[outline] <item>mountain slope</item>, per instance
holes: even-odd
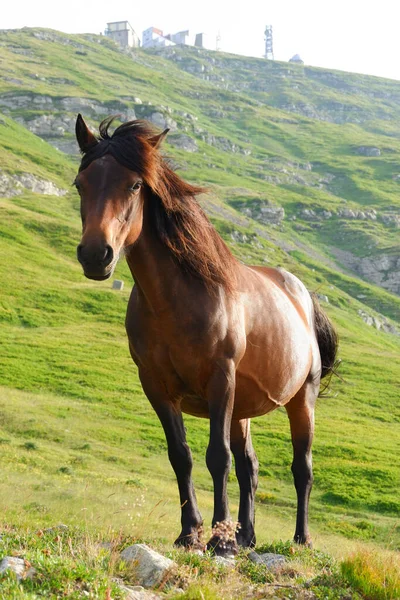
[[[80,235],[79,200],[71,186],[77,166],[77,153],[68,156],[46,143],[72,145],[73,119],[79,109],[95,124],[110,112],[123,112],[123,117],[142,116],[172,128],[167,151],[180,166],[182,177],[210,186],[210,194],[201,199],[221,234],[245,262],[286,266],[325,298],[322,303],[338,327],[341,338],[342,380],[334,383],[335,394],[318,402],[315,454],[316,483],[312,503],[312,528],[322,536],[333,533],[398,546],[399,480],[398,425],[400,418],[397,387],[400,368],[400,338],[386,331],[400,324],[400,296],[352,275],[336,252],[349,252],[358,258],[397,256],[398,239],[394,223],[381,218],[398,210],[396,164],[400,151],[398,141],[383,133],[372,133],[358,124],[338,124],[309,119],[263,103],[250,89],[224,89],[179,67],[195,50],[177,49],[176,60],[139,51],[132,56],[123,54],[107,40],[93,36],[69,36],[40,29],[1,33],[3,78],[0,90],[0,104],[5,115],[0,121],[1,197],[1,309],[2,353],[0,362],[2,449],[5,476],[1,484],[0,501],[9,518],[28,523],[76,519],[84,498],[103,523],[127,528],[124,515],[113,515],[121,504],[143,489],[150,500],[177,498],[162,431],[144,396],[127,351],[123,322],[131,279],[123,262],[115,275],[127,283],[122,294],[111,290],[108,282],[98,284],[84,279],[74,254]],[[286,536],[290,536],[294,514],[294,493],[289,466],[292,457],[286,413],[277,411],[272,416],[254,421],[254,440],[262,467],[258,503],[260,539],[268,539],[271,512]],[[208,423],[187,418],[189,437],[198,467],[196,476],[207,516],[210,510],[210,479],[203,465]],[[232,59],[244,65],[248,59],[209,53],[198,54],[223,62],[227,75]],[[374,157],[353,154],[353,147],[379,147],[382,155]],[[365,212],[375,210],[377,219],[339,215],[342,209]],[[362,318],[380,321],[381,330],[366,324]],[[172,539],[175,522],[162,530]],[[254,69],[264,69],[265,62],[254,59]],[[256,76],[243,67],[246,78],[256,81]],[[232,498],[236,501],[236,487],[231,483]],[[384,82],[396,91],[398,83]]]
[[[400,291],[400,278],[398,230],[400,222],[399,174],[400,144],[396,138],[399,113],[400,83],[373,78],[197,50],[193,48],[176,48],[159,52],[136,51],[126,55],[107,39],[94,36],[71,36],[44,30],[5,31],[1,34],[3,77],[0,92],[0,109],[61,149],[77,152],[72,135],[74,117],[79,110],[95,122],[111,113],[121,113],[124,120],[135,116],[150,118],[159,125],[171,127],[169,152],[186,168],[189,177],[219,186],[217,193],[227,199],[226,188],[240,188],[240,204],[230,199],[234,209],[246,213],[246,205],[259,201],[277,203],[285,209],[285,217],[278,225],[295,248],[315,246],[322,257],[335,262],[340,268],[373,282],[398,295]],[[311,119],[304,116],[303,104],[314,106]],[[353,106],[359,107],[356,115],[352,111]]]

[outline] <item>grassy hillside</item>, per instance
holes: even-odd
[[[400,84],[342,74],[290,67],[293,77],[302,79],[303,86],[290,79],[287,65],[182,49],[167,57],[140,51],[127,56],[103,38],[64,35],[43,30],[25,30],[0,34],[2,67],[0,137],[1,175],[30,174],[67,192],[62,196],[44,195],[21,186],[19,195],[0,197],[1,294],[0,437],[3,476],[0,485],[0,498],[4,527],[37,529],[64,522],[105,538],[118,531],[168,547],[178,532],[179,511],[178,496],[161,429],[142,392],[135,369],[129,357],[123,323],[132,280],[124,263],[119,264],[116,277],[126,281],[123,293],[112,290],[109,282],[97,283],[84,279],[74,254],[81,233],[77,193],[71,188],[78,157],[65,155],[28,130],[30,121],[49,114],[73,117],[65,98],[88,98],[101,102],[97,115],[88,107],[92,123],[116,109],[133,110],[141,117],[157,113],[176,122],[167,150],[188,180],[209,184],[210,194],[201,199],[218,229],[236,254],[249,263],[284,265],[330,301],[322,303],[340,332],[343,381],[335,380],[332,395],[319,401],[314,449],[315,481],[311,509],[311,527],[317,547],[340,557],[358,544],[400,550],[399,506],[399,407],[400,338],[365,324],[358,311],[387,317],[394,326],[400,326],[400,297],[356,276],[338,259],[337,248],[358,257],[385,255],[398,256],[398,231],[390,221],[344,218],[336,212],[344,205],[354,211],[375,209],[378,215],[395,214],[400,207],[395,176],[400,154],[400,146],[395,138],[396,96]],[[254,441],[261,465],[257,509],[257,531],[260,544],[291,537],[294,529],[295,494],[290,471],[291,453],[288,422],[284,410],[253,421]],[[359,123],[327,122],[283,110],[279,95],[289,95],[288,85],[307,102],[328,102],[334,86],[320,83],[324,73],[329,82],[348,82],[345,95],[356,107],[361,89],[361,105],[370,117]],[[211,514],[211,480],[204,463],[208,423],[187,417],[188,436],[195,458],[195,479],[203,515],[209,525]],[[284,208],[286,217],[277,225],[253,218],[264,200]],[[187,59],[202,64],[215,58],[215,78],[205,79],[201,70],[188,73]],[[171,142],[182,131],[196,141],[198,152],[189,153]],[[352,150],[364,144],[382,149],[379,157],[359,156]],[[381,92],[392,94],[386,106],[390,119],[382,121],[383,100],[373,100]],[[306,210],[334,212],[330,218],[310,220]],[[232,510],[236,511],[238,495],[233,475],[230,482]],[[255,91],[268,74],[270,90]],[[71,139],[70,129],[61,138]]]

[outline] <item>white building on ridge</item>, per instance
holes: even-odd
[[[121,21],[108,23],[105,31],[105,35],[110,38],[123,47],[140,47],[140,40],[139,38],[128,21]]]

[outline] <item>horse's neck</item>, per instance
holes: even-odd
[[[130,250],[126,253],[126,259],[136,285],[152,311],[157,312],[162,311],[170,305],[169,301],[175,292],[174,287],[182,277],[178,266],[172,258],[167,250],[156,237],[149,227],[144,223],[143,228],[138,240]]]

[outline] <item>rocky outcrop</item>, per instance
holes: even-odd
[[[391,227],[400,228],[400,211],[396,212],[395,211],[391,212],[388,212],[384,213],[379,216],[381,221],[387,226]]]
[[[379,148],[372,146],[359,146],[354,149],[355,154],[371,157],[377,157],[381,155],[381,151]]]
[[[246,155],[251,155],[251,150],[247,148],[244,148],[223,137],[213,135],[208,133],[203,135],[202,136],[202,140],[209,145],[213,146],[222,151],[232,153],[240,153]]]
[[[74,131],[75,123],[75,118],[65,115],[44,114],[30,120],[26,120],[17,117],[15,120],[26,127],[30,131],[40,137],[61,136]]]
[[[162,129],[166,129],[167,128],[173,131],[177,129],[177,125],[176,121],[171,118],[170,116],[166,115],[161,112],[156,111],[149,114],[146,118],[151,122],[158,127]]]
[[[338,209],[336,213],[338,217],[346,219],[351,219],[366,220],[375,221],[377,218],[377,212],[373,209],[364,211],[348,209],[349,208],[342,208]]]
[[[400,251],[392,254],[382,253],[368,256],[360,257],[336,247],[331,247],[330,250],[337,258],[341,264],[366,280],[376,284],[393,293],[400,295]]]
[[[381,330],[387,333],[394,335],[400,336],[400,332],[396,328],[396,327],[389,322],[385,317],[379,315],[379,317],[372,315],[368,313],[363,310],[359,309],[358,314],[365,323],[369,326],[371,326],[378,330]]]
[[[185,134],[175,134],[177,135],[168,136],[168,142],[173,146],[179,149],[182,149],[188,152],[198,152],[198,146],[196,140]]]
[[[357,269],[360,275],[366,279],[373,282],[389,291],[400,295],[400,252],[396,254],[391,255],[387,254],[381,254],[373,256],[367,256],[359,259]]]
[[[37,177],[29,173],[24,173],[13,175],[0,171],[0,196],[7,197],[12,197],[22,194],[24,190],[28,190],[40,194],[58,196],[62,196],[66,194],[68,190],[64,190],[58,187],[52,182]]]
[[[237,203],[235,206],[241,213],[261,223],[268,225],[280,225],[284,218],[285,214],[283,207],[277,205],[267,200],[258,200],[258,199],[241,203]]]

